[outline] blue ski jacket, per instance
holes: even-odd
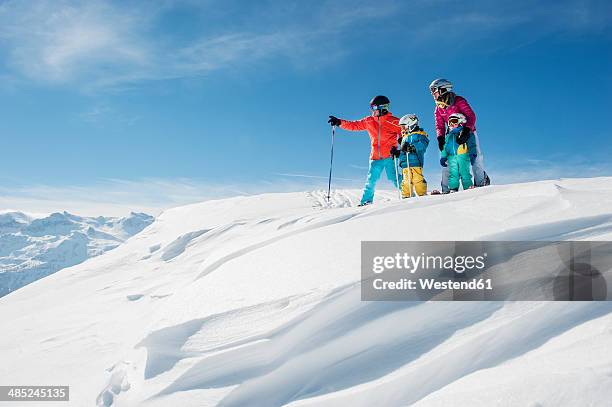
[[[410,167],[424,167],[424,156],[429,143],[428,135],[422,128],[417,128],[415,131],[411,132],[402,138],[400,144],[400,149],[406,144],[413,144],[417,152],[408,154],[408,158]],[[400,166],[402,168],[406,168],[406,152],[402,151],[399,156]]]
[[[447,157],[453,155],[468,154],[473,155],[477,155],[477,147],[475,137],[473,133],[474,132],[470,132],[470,136],[465,144],[461,145],[457,143],[457,138],[461,132],[462,126],[456,128],[451,130],[446,136],[446,140],[444,149],[441,153],[441,157]]]

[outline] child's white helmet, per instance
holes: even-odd
[[[418,127],[418,117],[414,114],[406,114],[400,119],[399,124],[401,126],[406,126],[409,131],[412,131]]]
[[[466,116],[461,113],[454,113],[448,116],[448,124],[457,124],[460,126],[464,125],[467,121],[467,120]]]

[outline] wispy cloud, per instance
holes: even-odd
[[[273,174],[256,182],[229,181],[225,183],[217,183],[188,178],[166,179],[155,178],[130,180],[126,179],[103,179],[83,185],[74,185],[58,186],[37,184],[16,186],[0,186],[0,211],[12,210],[42,214],[65,210],[77,214],[92,216],[104,215],[122,216],[132,211],[142,211],[156,216],[164,209],[202,201],[244,195],[251,195],[274,192],[291,192],[323,189],[327,187],[327,181],[319,177],[301,176],[297,174]],[[334,177],[334,186],[340,179]],[[342,187],[352,187],[345,182]]]
[[[90,123],[95,123],[99,122],[102,118],[106,116],[110,113],[112,109],[108,105],[104,104],[98,104],[93,106],[80,114],[80,118],[84,121]]]
[[[443,38],[456,39],[449,32],[461,31],[464,37],[477,38],[493,32],[521,26],[524,32],[546,34],[557,31],[596,31],[609,27],[609,6],[591,1],[563,0],[556,2],[552,14],[548,2],[534,4],[530,1],[516,0],[511,5],[482,1],[456,8],[456,2],[446,0],[402,2],[395,0],[366,1],[362,0],[343,0],[318,2],[272,1],[253,3],[226,1],[221,8],[218,3],[188,1],[136,2],[45,0],[20,1],[11,0],[0,3],[0,49],[13,76],[37,83],[77,85],[85,89],[116,88],[145,81],[197,77],[225,68],[250,66],[276,58],[295,67],[311,69],[319,64],[331,63],[359,48],[355,42],[355,36],[376,36],[389,41],[426,47]],[[194,29],[187,35],[173,35],[176,27],[169,16],[181,9],[195,11],[190,14],[199,16]]]
[[[443,49],[448,53],[456,52],[461,53],[477,44],[480,52],[487,53],[512,50],[555,36],[581,36],[585,34],[610,35],[611,26],[609,16],[612,11],[612,6],[604,1],[566,0],[533,2],[529,0],[515,0],[511,2],[487,1],[486,0],[458,3],[453,0],[437,0],[426,2],[417,2],[416,6],[403,8],[398,18],[418,22],[406,31],[405,46],[437,50]]]
[[[142,25],[143,19],[128,9],[119,9],[103,2],[97,1],[79,3],[63,1],[35,1],[29,2],[9,1],[3,3],[0,9],[0,38],[7,54],[8,64],[17,72],[26,78],[44,82],[64,83],[76,80],[90,80],[92,76],[102,76],[108,74],[120,74],[150,65],[150,47],[139,34],[138,27]]]
[[[555,157],[552,156],[548,159],[537,159],[525,157],[519,157],[509,162],[498,160],[487,167],[487,169],[490,173],[494,183],[499,184],[504,184],[564,178],[584,178],[604,176],[612,176],[612,163],[600,161],[591,161],[584,159],[578,159],[565,156]]]
[[[99,102],[90,107],[78,114],[76,118],[92,125],[103,127],[108,123],[119,124],[127,126],[131,126],[138,122],[141,118],[139,115],[130,115],[119,111],[113,107],[110,103]]]
[[[203,38],[190,45],[178,50],[173,56],[175,62],[168,72],[168,76],[187,76],[201,74],[221,68],[243,60],[255,62],[281,53],[290,52],[292,39],[283,33],[259,34],[251,33],[232,33],[209,38]]]
[[[327,176],[314,175],[306,174],[282,173],[277,173],[273,175],[275,175],[292,178],[320,179],[325,180],[329,179],[329,177]],[[351,178],[333,177],[334,182],[335,181],[360,182],[362,180],[353,179]]]
[[[139,211],[157,215],[164,209],[206,200],[236,196],[275,192],[290,192],[316,190],[321,190],[327,188],[327,177],[319,175],[292,173],[274,173],[255,182],[228,181],[224,183],[215,183],[189,178],[167,179],[156,178],[131,180],[125,179],[103,179],[85,185],[59,186],[46,185],[0,186],[0,211],[13,210],[42,214],[66,210],[73,213],[92,216],[105,215],[122,216],[132,211]],[[612,164],[605,162],[591,162],[583,160],[551,159],[547,160],[524,157],[506,162],[499,160],[486,166],[494,184],[505,184],[564,178],[582,178],[604,176],[612,176]],[[361,188],[362,179],[333,177],[332,188]],[[431,188],[436,188],[440,178],[440,171],[433,166],[428,166],[426,176]],[[381,188],[392,187],[385,180],[381,180]],[[16,181],[5,179],[5,185]]]
[[[29,2],[7,1],[0,5],[0,44],[12,72],[20,78],[46,84],[77,84],[88,89],[106,88],[144,81],[182,78],[200,76],[225,67],[234,66],[240,60],[240,66],[253,64],[271,57],[283,57],[290,61],[301,59],[308,53],[316,54],[319,41],[359,20],[389,15],[390,10],[382,5],[375,7],[358,5],[340,16],[333,24],[324,15],[309,18],[309,24],[305,24],[302,19],[280,18],[263,27],[253,23],[245,27],[234,26],[230,15],[222,15],[228,22],[227,26],[178,39],[162,32],[173,28],[159,26],[164,16],[175,8],[185,6],[196,7],[193,3],[182,1],[169,1],[153,4],[148,2],[127,4],[98,0],[85,2],[34,0]],[[218,4],[198,3],[198,8],[216,10]],[[252,15],[250,20],[256,22],[265,15],[265,10],[254,9],[260,15]],[[315,55],[310,55],[307,64],[313,64]]]
[[[361,170],[367,170],[368,168],[368,166],[353,164],[349,164],[348,167],[351,168]]]
[[[256,189],[252,186],[215,184],[189,179],[142,179],[138,180],[104,179],[84,185],[61,186],[43,185],[32,185],[13,187],[0,187],[0,211],[9,209],[39,213],[47,213],[66,210],[75,213],[94,216],[101,215],[123,215],[132,211],[140,211],[156,215],[164,209],[209,199],[248,194]]]

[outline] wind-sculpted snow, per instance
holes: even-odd
[[[171,260],[178,256],[184,252],[188,244],[193,240],[197,238],[207,232],[209,230],[197,230],[199,231],[190,232],[186,234],[181,236],[174,241],[165,248],[163,253],[161,256],[162,260],[167,261]]]
[[[91,257],[97,256],[118,246],[131,236],[141,231],[154,220],[150,215],[134,213],[125,218],[107,218],[103,217],[91,218],[81,217],[67,213],[54,213],[44,218],[34,218],[19,212],[0,213],[0,297],[30,283],[63,269],[80,263]]]
[[[445,196],[430,196],[398,202],[396,191],[380,191],[374,205],[358,209],[359,191],[332,191],[329,203],[325,191],[240,197],[200,203],[166,211],[149,227],[118,248],[0,298],[0,318],[11,321],[8,332],[0,336],[0,382],[71,384],[71,405],[126,406],[441,406],[605,406],[612,397],[612,302],[360,302],[360,245],[363,240],[581,239],[588,240],[612,240],[612,178],[593,179],[548,181],[482,188]],[[14,235],[11,245],[21,244],[16,232],[28,219],[0,220]]]

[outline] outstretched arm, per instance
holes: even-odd
[[[345,130],[352,131],[361,131],[366,130],[366,123],[368,119],[368,117],[367,117],[360,120],[354,121],[341,120],[341,122],[340,127]]]

